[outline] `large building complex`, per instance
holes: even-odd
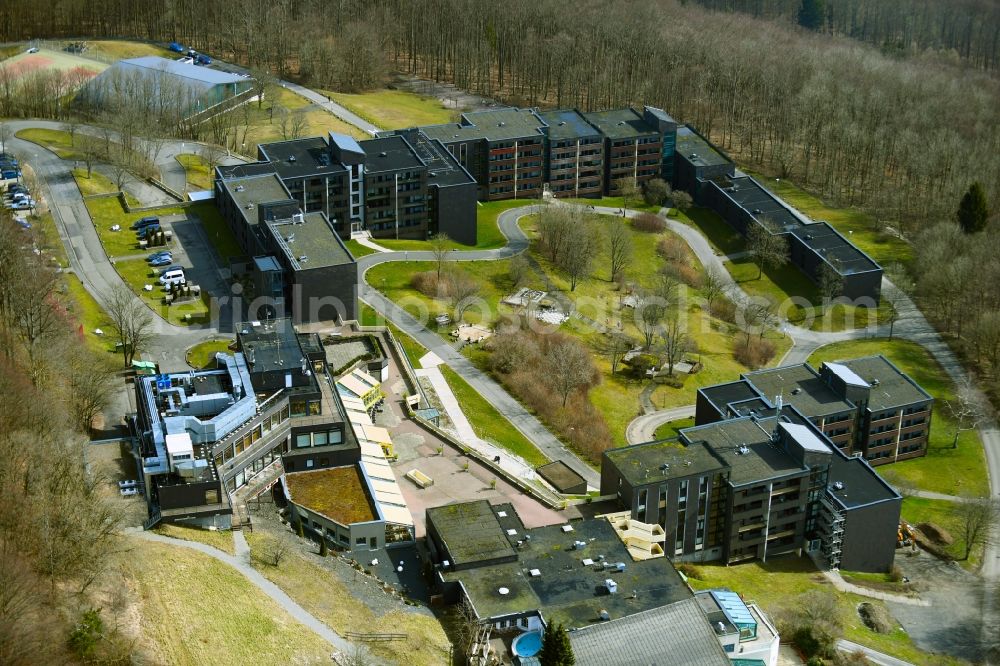
[[[822,364],[818,371],[805,363],[745,373],[738,381],[701,388],[697,391],[696,424],[700,425],[740,416],[747,416],[773,407],[777,396],[808,419],[846,456],[861,455],[873,466],[926,455],[934,399],[910,378],[882,355],[872,356]]]
[[[678,440],[664,440],[606,451],[602,462],[601,493],[617,496],[635,520],[663,527],[666,551],[679,560],[709,561],[718,559],[728,564],[806,551],[825,561],[829,566],[858,571],[889,571],[893,562],[902,497],[876,474],[863,458],[845,456],[811,423],[792,406],[760,407],[754,413],[681,430]]]
[[[237,508],[234,496],[244,488],[284,476],[283,487],[297,521],[341,547],[380,548],[388,542],[413,539],[413,522],[385,456],[383,443],[370,441],[364,412],[355,415],[341,400],[326,365],[326,350],[316,334],[299,334],[288,319],[263,322],[245,322],[237,327],[237,352],[216,355],[217,369],[142,377],[136,382],[137,412],[133,420],[151,526],[161,521],[203,526],[228,527]]]

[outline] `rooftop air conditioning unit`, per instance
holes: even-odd
[[[832,484],[834,489],[839,491],[844,489],[844,483],[840,481],[836,481]]]

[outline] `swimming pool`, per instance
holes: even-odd
[[[542,635],[540,630],[534,630],[523,633],[513,640],[512,649],[515,655],[521,657],[531,657],[536,655],[541,651],[542,645]]]

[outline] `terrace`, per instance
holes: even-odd
[[[356,465],[298,472],[287,472],[284,476],[286,486],[290,500],[297,505],[327,518],[334,522],[344,526],[377,520],[377,516],[372,504],[371,491],[366,480]]]

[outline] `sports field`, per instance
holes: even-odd
[[[84,58],[68,53],[45,49],[41,49],[35,53],[23,52],[0,62],[0,68],[11,75],[14,81],[29,75],[34,72],[39,71],[59,70],[65,72],[68,77],[71,89],[77,87],[107,68],[106,64]]]

